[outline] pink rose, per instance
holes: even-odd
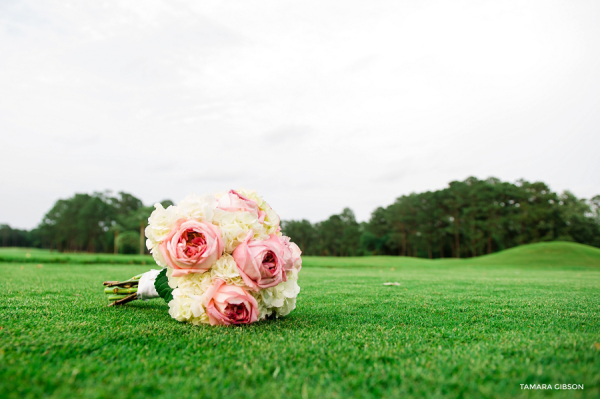
[[[272,287],[287,279],[284,268],[284,247],[279,237],[275,235],[271,235],[268,240],[260,241],[251,240],[253,236],[253,231],[251,230],[246,237],[243,242],[236,247],[232,254],[237,266],[238,270],[246,285],[256,291],[262,288]]]
[[[223,195],[219,200],[217,204],[217,208],[230,212],[242,211],[256,214],[259,222],[263,223],[266,215],[264,211],[260,210],[256,202],[246,197],[234,190],[230,190],[227,194]]]
[[[241,287],[233,285],[227,285],[223,279],[216,279],[211,287],[206,291],[205,296],[204,305],[206,308],[210,323],[212,325],[248,324],[257,321],[258,317],[258,305],[256,299]]]
[[[175,226],[164,241],[160,244],[159,248],[166,262],[173,270],[173,277],[180,277],[190,273],[201,273],[207,271],[217,259],[219,259],[224,249],[224,244],[219,229],[215,226],[209,223],[192,220],[179,220]]]
[[[284,263],[284,270],[289,271],[287,270],[295,269],[300,272],[302,265],[301,253],[303,253],[298,246],[294,243],[290,241],[290,238],[286,236],[278,237],[282,243],[284,250],[284,257],[283,255]]]

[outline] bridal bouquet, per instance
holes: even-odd
[[[300,290],[297,281],[302,262],[300,248],[281,233],[279,216],[254,191],[232,190],[228,192],[205,196],[190,195],[176,206],[165,208],[160,204],[156,204],[146,229],[147,245],[157,264],[165,269],[151,271],[123,282],[107,281],[105,290],[113,304],[121,304],[136,299],[147,299],[161,297],[168,303],[170,315],[176,320],[196,324],[226,325],[252,323],[270,316],[285,316],[295,308],[296,298]]]

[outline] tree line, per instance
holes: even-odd
[[[515,183],[503,182],[495,178],[483,180],[471,177],[463,181],[452,181],[445,189],[401,196],[391,205],[374,210],[369,221],[359,223],[349,208],[318,223],[301,220],[282,221],[282,231],[299,245],[305,255],[334,256],[395,255],[431,258],[453,257],[460,258],[476,256],[530,243],[555,240],[572,241],[600,247],[600,195],[588,200],[578,198],[568,191],[559,194],[551,191],[545,183],[520,180]],[[7,225],[0,225],[0,245],[5,246],[35,247],[63,251],[134,253],[146,253],[144,235],[147,220],[154,208],[143,204],[141,200],[130,194],[121,192],[114,196],[107,192],[90,194],[75,194],[72,198],[58,200],[35,229],[30,231],[14,229]],[[169,199],[161,202],[166,207],[173,204]]]
[[[352,211],[346,207],[341,214],[331,216],[327,220],[313,224],[306,220],[291,220],[283,222],[283,231],[299,245],[305,255],[334,256],[394,255],[432,258],[456,257],[461,258],[482,255],[524,244],[553,240],[572,241],[600,247],[600,195],[588,200],[579,198],[567,191],[560,194],[551,191],[545,183],[520,180],[515,183],[503,182],[495,178],[483,180],[471,177],[463,181],[452,181],[445,189],[401,196],[392,205],[376,208],[368,222],[358,223]]]
[[[137,253],[146,253],[144,231],[149,216],[155,207],[145,206],[141,200],[130,194],[121,191],[114,197],[108,192],[96,192],[92,194],[76,194],[72,197],[67,199],[59,199],[46,214],[37,228],[30,231],[14,229],[7,225],[0,225],[0,242],[2,246],[46,248],[63,252],[108,252],[132,254]],[[174,203],[170,199],[160,202],[166,207]]]

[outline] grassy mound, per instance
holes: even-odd
[[[461,259],[449,258],[432,260],[420,258],[393,256],[349,257],[343,258],[321,257],[303,257],[303,265],[310,267],[324,267],[328,268],[347,267],[387,267],[410,268],[441,266],[453,267],[468,266],[500,266],[537,267],[573,267],[578,268],[585,267],[600,268],[600,249],[582,244],[567,242],[547,242],[524,245],[488,255],[472,258]]]
[[[549,266],[553,267],[564,266],[600,267],[600,249],[586,245],[570,242],[563,242],[557,241],[524,245],[488,255],[470,259],[469,262],[485,265],[498,265],[537,266]]]

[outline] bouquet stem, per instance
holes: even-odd
[[[126,288],[114,287],[108,287],[104,289],[104,293],[107,294],[129,294],[136,293],[137,291],[137,287]]]
[[[173,289],[168,285],[168,279],[166,275],[166,268],[159,270],[150,270],[149,272],[135,276],[126,281],[106,281],[102,284],[105,286],[104,291],[109,302],[109,306],[121,305],[137,299],[144,300],[155,298],[162,298],[168,303],[172,298],[172,294]]]
[[[128,296],[123,296],[122,298],[115,300],[108,305],[108,306],[121,305],[132,301],[137,299],[137,293],[135,293]],[[109,300],[111,300],[110,297],[109,295]]]
[[[127,303],[137,299],[137,293],[139,281],[142,275],[141,274],[124,281],[106,281],[102,284],[107,288],[104,288],[104,293],[106,294],[109,301],[109,306],[119,305]]]

